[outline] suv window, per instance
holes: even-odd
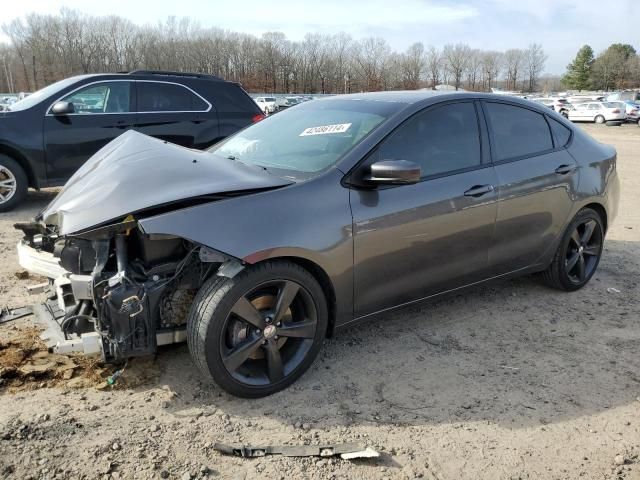
[[[487,102],[485,105],[488,118],[492,130],[494,155],[497,161],[536,154],[553,148],[552,138],[549,127],[543,115],[519,106]]]
[[[548,117],[548,121],[554,136],[555,140],[555,147],[557,148],[564,147],[569,141],[571,134],[571,130],[559,122],[553,119]]]
[[[481,164],[480,140],[477,117],[473,102],[456,103],[428,109],[405,122],[383,142],[378,151],[378,159],[383,160],[408,160],[420,165],[423,178],[477,166]]]
[[[119,81],[117,82],[103,82],[98,84],[94,84],[78,90],[61,99],[64,101],[73,103],[76,114],[122,113],[130,112],[130,96],[131,82],[125,81]]]
[[[182,85],[168,83],[137,81],[137,88],[138,96],[137,103],[139,112],[183,112],[204,111],[208,110],[209,106],[204,100]]]

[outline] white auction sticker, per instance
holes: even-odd
[[[340,133],[344,133],[349,129],[352,124],[350,122],[345,124],[340,124],[328,125],[322,126],[310,127],[304,130],[299,136],[306,136],[327,134]]]

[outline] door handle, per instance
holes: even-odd
[[[576,165],[568,165],[565,164],[561,165],[555,169],[555,173],[562,175],[568,174],[572,172],[576,169]]]
[[[494,185],[476,185],[464,192],[464,196],[479,197],[490,192],[494,191]]]

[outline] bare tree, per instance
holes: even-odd
[[[445,67],[452,77],[455,89],[458,90],[461,86],[463,75],[471,56],[471,50],[469,46],[464,44],[449,45],[444,46],[443,53],[443,57],[445,61]]]
[[[520,49],[510,49],[505,51],[504,56],[504,63],[506,71],[506,88],[516,90],[517,88],[517,84],[521,76],[521,71],[524,65],[525,59],[525,52]]]
[[[528,76],[528,91],[533,92],[536,88],[537,81],[543,70],[547,57],[540,44],[532,43],[526,51],[525,59]]]
[[[425,57],[428,76],[429,82],[432,89],[435,90],[435,87],[439,84],[442,68],[442,56],[440,52],[435,47],[431,46],[427,48]]]

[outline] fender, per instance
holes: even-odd
[[[353,252],[352,219],[349,201],[349,190],[340,184],[343,173],[334,168],[320,176],[304,182],[305,188],[301,188],[301,183],[279,189],[216,201],[137,220],[139,226],[145,234],[160,234],[177,236],[237,258],[248,265],[275,258],[292,257],[312,262],[324,271],[331,281],[336,297],[336,325],[353,319]]]

